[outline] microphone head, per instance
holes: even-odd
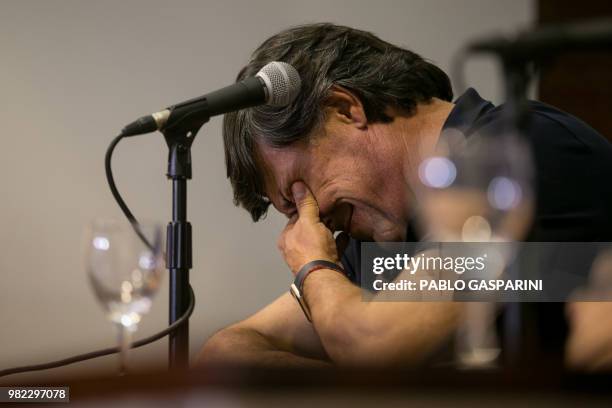
[[[298,96],[301,86],[301,79],[296,69],[291,65],[284,62],[273,61],[267,64],[255,75],[265,83],[266,91],[266,104],[277,107],[283,107],[288,105]]]

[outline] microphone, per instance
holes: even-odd
[[[469,45],[467,50],[473,53],[494,53],[510,59],[526,59],[537,57],[549,56],[561,52],[576,50],[580,51],[602,49],[612,49],[612,19],[606,18],[580,23],[554,25],[526,32],[521,33],[513,37],[498,37],[480,40]]]
[[[142,117],[124,127],[121,133],[122,136],[132,136],[148,133],[159,130],[167,130],[177,126],[189,126],[195,129],[208,121],[210,117],[254,106],[263,105],[282,107],[289,105],[298,95],[301,87],[301,79],[296,69],[288,63],[275,61],[267,64],[254,76],[202,96],[179,103],[157,112]]]

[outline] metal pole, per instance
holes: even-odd
[[[173,180],[173,212],[172,221],[168,226],[168,234],[172,235],[171,240],[175,242],[175,260],[174,264],[182,267],[169,267],[169,324],[173,323],[183,315],[189,306],[189,268],[192,262],[185,262],[187,259],[181,259],[187,252],[191,253],[191,240],[186,238],[185,229],[189,224],[186,219],[187,185],[187,179]],[[169,336],[169,368],[188,368],[189,352],[189,322],[187,321]]]
[[[189,271],[192,267],[192,237],[191,226],[187,219],[187,182],[191,177],[191,169],[190,142],[189,138],[183,138],[176,134],[165,134],[169,147],[168,178],[172,180],[172,221],[168,224],[167,233],[166,264],[169,271],[169,324],[175,323],[188,309],[190,300],[189,279]],[[181,369],[188,368],[189,362],[189,326],[187,321],[174,332],[170,334],[168,356],[170,369]]]

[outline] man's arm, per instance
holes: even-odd
[[[362,302],[361,289],[354,285],[344,276],[332,270],[322,269],[309,273],[303,282],[304,297],[310,309],[314,326],[332,362],[344,365],[376,365],[415,364],[425,359],[448,339],[455,330],[461,311],[460,303],[449,302]],[[320,220],[317,202],[304,183],[296,182],[291,186],[299,217],[289,221],[279,240],[279,247],[288,265],[294,274],[306,263],[318,259],[339,263],[339,258],[333,235]]]
[[[361,289],[350,283],[347,278],[334,271],[321,269],[310,273],[304,284],[304,294],[311,311],[313,322],[332,361],[344,365],[412,365],[420,363],[431,355],[451,336],[455,329],[462,310],[460,303],[450,302],[420,302],[362,301]]]
[[[199,355],[196,364],[203,365],[230,364],[256,366],[319,366],[328,365],[329,360],[320,340],[311,323],[307,321],[299,306],[289,293],[286,293],[260,311],[245,320],[223,329],[215,334],[207,341]]]

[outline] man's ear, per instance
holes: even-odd
[[[356,126],[360,129],[365,129],[367,126],[367,119],[363,105],[358,97],[353,93],[345,88],[333,84],[330,95],[326,98],[325,103],[327,114],[346,124],[352,124]]]

